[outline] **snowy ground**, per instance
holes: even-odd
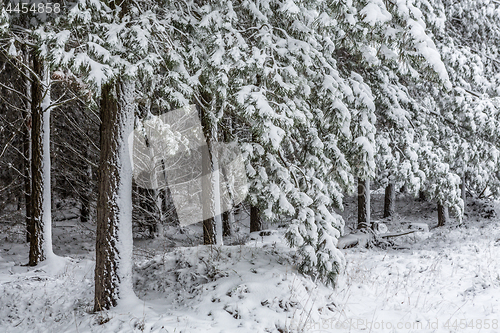
[[[428,223],[431,228],[429,232],[422,232],[402,237],[386,248],[356,249],[345,250],[347,267],[335,290],[314,282],[312,278],[297,274],[294,254],[282,242],[282,229],[265,236],[254,235],[244,243],[241,235],[231,241],[239,245],[212,247],[198,245],[200,231],[196,226],[181,233],[171,230],[166,240],[136,240],[135,245],[134,287],[137,295],[112,311],[96,314],[92,313],[94,251],[93,246],[94,226],[70,220],[54,223],[54,248],[56,253],[68,258],[34,268],[25,266],[28,251],[20,223],[0,223],[0,332],[282,332],[500,332],[500,220],[494,208],[477,202],[468,207],[469,215],[460,227],[457,221],[444,228],[434,228],[437,213],[433,204],[404,197],[397,202],[399,215],[387,223],[392,231],[410,222]],[[348,201],[345,216],[348,230],[353,221],[354,204]],[[374,197],[374,220],[380,216],[380,198]]]

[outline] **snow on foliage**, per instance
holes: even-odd
[[[335,247],[337,238],[343,231],[343,220],[334,210],[341,210],[343,193],[354,191],[355,178],[377,178],[383,184],[393,180],[415,192],[425,189],[431,197],[442,201],[460,213],[461,202],[458,195],[459,173],[465,168],[454,163],[444,137],[463,142],[463,136],[458,134],[458,120],[444,112],[448,95],[455,105],[467,94],[451,88],[476,89],[483,94],[496,94],[499,79],[483,61],[483,55],[497,55],[496,43],[457,48],[459,40],[452,35],[459,27],[449,18],[460,14],[470,21],[484,15],[486,24],[477,26],[477,35],[482,37],[498,17],[492,3],[464,0],[456,4],[442,0],[360,1],[293,1],[270,0],[257,2],[244,0],[237,7],[230,1],[187,2],[182,8],[172,1],[163,1],[160,7],[147,2],[131,3],[126,15],[102,1],[81,0],[68,16],[59,18],[57,30],[43,34],[53,64],[81,74],[96,88],[114,76],[123,75],[136,80],[137,92],[146,107],[155,110],[169,110],[195,102],[206,116],[206,130],[225,127],[219,125],[230,118],[237,129],[230,134],[242,147],[251,184],[249,199],[270,222],[288,218],[290,222],[286,236],[290,244],[297,247],[304,260],[301,270],[334,281],[344,262],[342,255]],[[481,136],[495,137],[496,108],[475,101],[477,112],[467,113],[472,129],[481,123]],[[497,150],[489,148],[488,163],[475,163],[474,168],[484,171],[494,169]],[[477,148],[486,145],[483,139],[468,146],[469,156],[476,156]],[[466,76],[456,74],[456,68],[462,68]],[[75,36],[83,36],[75,47]],[[469,66],[466,59],[474,59]]]

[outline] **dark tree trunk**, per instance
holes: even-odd
[[[422,201],[426,201],[426,195],[424,191],[422,190],[420,190],[419,193],[419,200]]]
[[[29,101],[26,106],[26,110],[25,121],[23,125],[23,140],[24,174],[24,196],[26,215],[25,214],[26,226],[26,241],[30,244],[30,236],[32,232],[31,207],[31,136],[31,104]],[[31,82],[26,78],[26,88],[25,86],[26,96],[30,99],[31,97]],[[30,65],[30,59],[28,50],[25,48],[25,61],[28,68]],[[26,71],[28,78],[30,72]]]
[[[97,215],[95,286],[95,294],[94,311],[108,309],[117,304],[122,292],[132,292],[131,267],[126,263],[131,261],[132,239],[132,223],[131,219],[132,209],[132,173],[127,141],[128,135],[132,134],[134,116],[133,99],[134,87],[133,82],[116,80],[102,86],[100,113],[101,118],[100,139],[99,183],[98,188]]]
[[[170,189],[167,182],[164,190],[161,191],[162,203],[162,215],[164,216],[165,222],[171,225],[178,226],[180,225],[179,219]]]
[[[30,236],[32,232],[31,207],[31,142],[31,137],[30,133],[31,129],[31,116],[28,116],[23,128],[23,143],[24,165],[24,189],[26,217],[26,241],[30,244]]]
[[[149,235],[152,239],[159,235],[158,234],[160,221],[161,218],[159,210],[162,207],[158,207],[158,190],[138,187],[137,191],[139,195],[139,204],[142,209],[142,214],[144,217],[146,226],[149,230]]]
[[[395,205],[396,197],[395,184],[391,182],[387,185],[387,186],[385,190],[384,213],[383,218],[384,216],[384,218],[393,216],[395,212]]]
[[[262,219],[261,219],[259,211],[257,207],[252,205],[250,208],[250,232],[261,231],[262,229]]]
[[[223,236],[227,237],[232,235],[233,231],[234,217],[234,194],[231,187],[229,184],[230,181],[227,176],[227,170],[225,166],[221,164],[220,167],[222,171],[227,188],[230,200],[225,209],[230,209],[223,212],[222,217]],[[223,143],[230,143],[234,141],[234,134],[232,118],[228,117],[223,120],[224,124],[223,128],[225,128],[222,133]]]
[[[202,192],[203,214],[203,239],[205,245],[215,244],[215,220],[213,216],[213,212],[212,201],[213,196],[212,185],[208,176],[212,172],[209,148],[205,146],[200,149],[202,149],[202,173],[205,177],[202,178]]]
[[[358,178],[358,229],[366,228],[370,227],[370,180],[368,179],[365,180]]]
[[[80,216],[80,221],[83,223],[88,222],[90,218],[90,198],[86,190],[85,189],[82,191],[80,203],[81,201]]]
[[[215,145],[218,139],[217,124],[212,122],[205,113],[202,107],[201,117],[201,121],[207,145],[202,147],[202,188],[203,216],[204,244],[222,244],[223,237],[222,217],[220,203],[221,205],[220,188],[220,174],[218,162],[218,152]]]
[[[460,186],[461,190],[461,195],[464,205],[464,212],[465,214],[466,206],[466,181],[465,172],[462,176],[462,182]]]
[[[234,222],[234,213],[232,208],[231,210],[223,212],[223,236],[231,236],[232,234],[232,226]]]
[[[46,258],[43,243],[50,240],[44,240],[44,214],[51,214],[43,210],[49,207],[43,202],[48,199],[44,195],[44,187],[50,186],[44,183],[50,182],[50,175],[44,174],[44,153],[50,154],[50,151],[44,151],[44,123],[48,119],[44,119],[43,100],[46,94],[45,88],[42,83],[46,75],[43,61],[38,55],[34,54],[32,58],[33,64],[33,71],[37,77],[33,78],[31,90],[31,104],[32,122],[31,137],[32,141],[31,176],[32,183],[31,192],[31,224],[29,228],[30,238],[29,266],[34,266]]]
[[[80,221],[83,223],[88,222],[90,218],[90,195],[91,197],[90,191],[86,186],[82,186],[80,198],[81,207],[80,210]],[[89,166],[84,167],[85,170],[81,178],[81,184],[91,184],[92,176],[92,169],[91,165],[87,165]],[[89,149],[88,142],[84,148],[83,155],[85,160],[89,159],[90,154],[89,153]]]
[[[448,207],[439,203],[438,204],[438,225],[439,227],[442,226],[449,224],[449,216]]]

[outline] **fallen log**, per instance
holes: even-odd
[[[383,238],[385,239],[390,238],[402,236],[414,233],[421,230],[407,230],[403,231],[383,234],[377,234],[377,235],[372,232],[357,232],[353,233],[340,237],[337,244],[337,248],[342,249],[350,248],[355,247],[368,247],[370,242],[374,241],[376,237]]]

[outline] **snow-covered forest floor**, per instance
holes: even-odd
[[[225,241],[234,245],[215,247],[199,245],[202,230],[196,225],[184,228],[183,233],[173,228],[167,230],[165,239],[137,239],[134,244],[134,286],[137,297],[130,295],[115,310],[93,314],[94,226],[71,219],[73,207],[63,205],[54,215],[53,237],[54,251],[61,259],[34,267],[26,267],[28,252],[21,218],[11,211],[10,223],[0,223],[0,332],[298,332],[500,332],[500,215],[496,204],[470,200],[464,222],[453,221],[448,227],[435,228],[437,213],[434,203],[420,201],[408,196],[399,196],[397,204],[397,215],[390,221],[386,221],[390,231],[405,230],[408,223],[427,223],[431,230],[392,239],[393,243],[367,249],[356,248],[344,250],[347,266],[335,290],[298,273],[294,254],[283,242],[283,229],[274,226],[272,231],[246,236],[246,221],[241,222],[237,235]],[[347,233],[354,223],[356,206],[352,199],[347,201],[345,216]],[[372,219],[378,220],[381,214],[383,196],[375,193],[372,197]]]

